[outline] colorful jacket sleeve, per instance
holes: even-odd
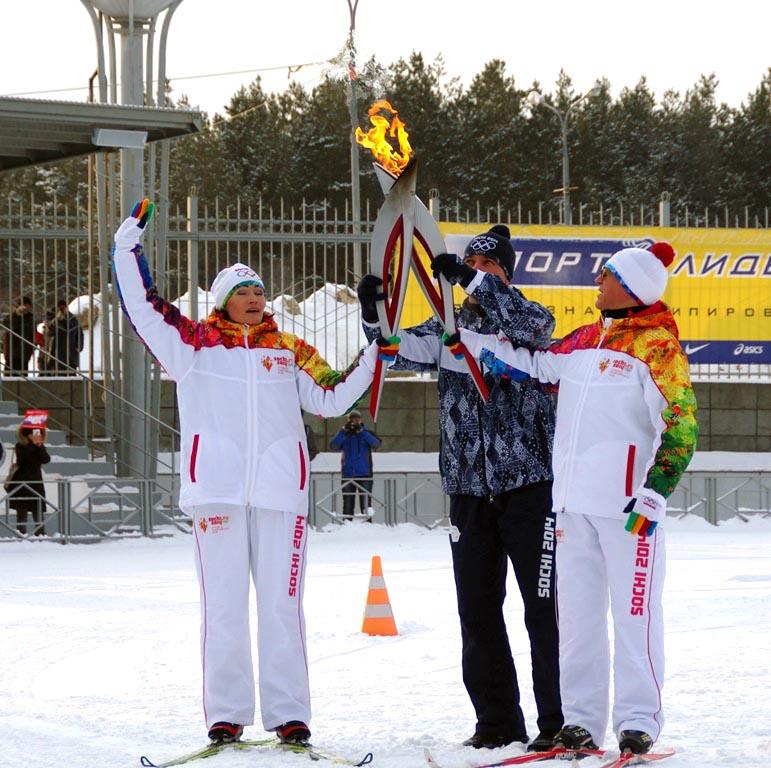
[[[696,401],[690,379],[687,359],[676,339],[667,334],[665,338],[657,338],[645,349],[644,358],[650,372],[650,378],[644,383],[645,399],[648,405],[653,425],[658,437],[654,445],[655,452],[640,493],[644,490],[652,491],[665,499],[674,491],[694,452],[698,433],[696,417]]]
[[[175,381],[179,381],[192,367],[196,348],[198,324],[183,316],[177,308],[159,296],[151,278],[146,260],[140,246],[133,251],[116,249],[113,256],[113,267],[122,307],[137,334],[152,354]]]
[[[297,379],[298,392],[301,406],[307,412],[326,417],[342,415],[352,407],[366,392],[372,383],[378,351],[377,345],[373,342],[360,353],[356,361],[344,371],[336,371],[320,356],[316,349],[302,340],[289,334],[284,334],[288,344],[294,347],[295,362],[298,370]]]

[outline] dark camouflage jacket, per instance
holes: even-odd
[[[440,472],[445,493],[479,496],[494,495],[529,484],[551,480],[551,454],[554,429],[554,406],[550,395],[535,381],[517,383],[482,369],[490,394],[487,404],[481,399],[463,361],[456,360],[440,340],[444,329],[434,317],[419,325],[398,331],[401,340],[400,353],[390,370],[429,371],[439,369],[438,380],[440,415]],[[502,333],[514,343],[533,349],[549,346],[554,324],[553,316],[541,305],[527,300],[517,288],[505,285],[492,275],[485,275],[472,294],[480,305],[470,305],[467,300],[456,312],[456,325],[482,333]],[[365,333],[370,341],[378,335],[378,326],[364,324]]]

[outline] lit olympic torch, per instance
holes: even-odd
[[[356,142],[371,150],[375,158],[373,168],[386,198],[374,224],[371,243],[371,272],[382,279],[383,297],[376,302],[381,334],[386,340],[397,334],[405,296],[409,269],[413,271],[428,302],[449,337],[456,333],[452,287],[448,280],[441,274],[437,286],[415,250],[412,237],[416,237],[430,259],[447,249],[434,219],[415,193],[417,166],[404,124],[389,102],[382,100],[374,103],[367,112],[373,127],[367,132],[356,129]],[[386,368],[378,359],[370,401],[370,415],[376,421]],[[461,345],[460,349],[480,395],[487,401],[489,393],[477,363],[471,354]],[[391,146],[388,137],[398,142],[398,151]],[[383,116],[382,112],[390,113],[391,119]]]

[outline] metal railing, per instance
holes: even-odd
[[[745,520],[758,515],[766,517],[771,516],[771,473],[755,471],[727,470],[718,473],[697,471],[686,472],[674,493],[668,500],[668,513],[679,516],[694,514],[715,525],[722,521],[735,517]]]
[[[63,422],[50,412],[48,427],[65,431],[71,443],[83,445],[89,449],[91,458],[103,456],[110,462],[115,462],[115,434],[123,432],[120,440],[132,446],[136,445],[125,437],[125,432],[98,415],[100,411],[95,407],[98,400],[104,402],[108,395],[123,413],[137,410],[136,406],[116,392],[110,390],[98,379],[59,361],[58,366],[60,370],[57,376],[46,373],[35,375],[33,358],[32,370],[25,371],[26,388],[17,388],[18,403],[23,408],[39,408],[43,394],[48,410],[53,409],[76,412],[79,418],[70,418]],[[176,450],[179,444],[180,432],[173,426],[146,412],[141,415],[159,432],[165,455],[170,451],[171,463],[167,463],[163,457],[149,452],[144,444],[136,446],[144,457],[146,466],[153,465],[152,477],[158,472],[167,473],[176,471]],[[75,407],[70,400],[58,396],[45,384],[58,377],[65,377],[69,383],[77,382],[77,386],[81,389],[81,406]],[[0,336],[6,336],[11,343],[21,344],[25,338],[0,321]],[[20,376],[18,371],[3,369],[3,377]],[[132,468],[131,475],[144,476],[143,468]],[[108,409],[107,416],[111,416]]]
[[[153,480],[99,478],[45,479],[46,499],[28,493],[25,498],[37,504],[37,515],[28,514],[26,523],[21,526],[12,505],[13,500],[8,493],[0,490],[0,541],[25,540],[40,538],[65,543],[127,537],[167,535],[174,531],[191,532],[190,518],[178,508],[179,478],[172,474]],[[771,517],[771,472],[686,472],[675,492],[668,501],[668,515],[678,517],[695,515],[714,525],[734,517],[745,521],[754,516]],[[430,529],[449,525],[449,498],[442,490],[438,473],[404,472],[375,472],[371,496],[375,522],[390,525],[410,523]],[[346,523],[342,515],[342,479],[339,472],[312,472],[309,498],[309,525],[318,528]],[[369,519],[357,514],[357,519]]]
[[[170,528],[190,532],[189,518],[179,511],[175,500],[178,496],[178,478],[167,476],[156,480],[147,480],[86,477],[53,479],[44,478],[45,498],[29,491],[22,484],[20,490],[0,491],[0,540],[26,540],[43,537],[64,543],[133,536],[156,536]],[[21,523],[15,507],[22,504],[30,509],[25,513],[26,521]]]
[[[268,294],[280,304],[282,329],[301,335],[327,356],[327,338],[334,335],[334,348],[357,351],[360,340],[356,297],[355,246],[362,247],[362,263],[368,264],[369,240],[377,208],[367,203],[362,211],[360,233],[356,234],[348,206],[342,212],[326,204],[272,205],[261,203],[205,206],[191,195],[187,209],[172,207],[162,232],[150,228],[145,238],[151,267],[163,296],[179,302],[183,314],[199,320],[211,308],[204,305],[199,286],[208,286],[221,268],[238,260],[247,262],[263,276]],[[0,209],[0,314],[12,310],[23,296],[31,297],[35,323],[39,326],[58,300],[80,299],[78,317],[86,335],[80,369],[92,379],[101,377],[104,369],[115,382],[125,331],[114,296],[101,297],[100,286],[111,295],[110,276],[101,273],[95,233],[98,229],[110,232],[117,212],[111,208],[108,222],[97,222],[84,206],[72,209],[58,204],[10,199]],[[497,205],[463,209],[458,203],[440,207],[438,194],[429,199],[434,215],[443,221],[559,224],[552,214],[559,209],[549,201],[533,212],[520,205],[513,209]],[[572,220],[579,224],[625,226],[662,225],[661,209],[620,206],[613,209],[579,206]],[[722,209],[691,212],[686,208],[683,216],[665,217],[672,226],[769,227],[769,208],[759,212]],[[760,381],[771,380],[771,365],[705,365],[692,366],[694,376],[703,381],[734,379]],[[318,293],[314,317],[302,318],[293,311],[324,284],[340,288],[340,296]],[[351,302],[350,315],[341,321],[340,302]],[[329,360],[337,367],[345,367],[350,360]],[[154,249],[159,240],[166,244],[161,255]],[[38,368],[29,372],[32,377],[43,374]]]

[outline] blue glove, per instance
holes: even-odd
[[[451,284],[455,284],[459,283],[463,288],[467,287],[476,275],[476,270],[459,261],[457,257],[453,254],[447,253],[442,253],[435,256],[431,262],[431,267],[433,275],[437,280],[441,273]]]

